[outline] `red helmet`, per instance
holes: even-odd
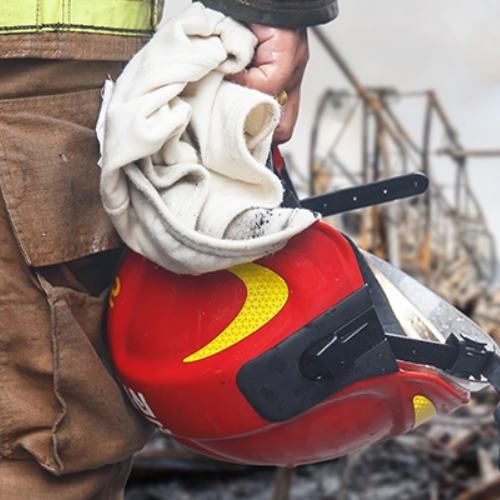
[[[247,464],[297,465],[335,458],[374,442],[405,433],[436,413],[447,414],[468,401],[470,392],[484,384],[484,374],[495,355],[492,341],[475,325],[453,309],[455,323],[449,318],[450,306],[403,273],[354,247],[343,235],[324,223],[318,223],[292,239],[282,251],[251,263],[199,276],[176,275],[129,250],[118,274],[110,300],[108,327],[111,355],[118,377],[134,404],[149,421],[187,447],[218,459]],[[405,293],[405,279],[411,280],[413,287],[420,287],[429,295],[420,295],[416,305]],[[440,303],[431,307],[429,297]]]

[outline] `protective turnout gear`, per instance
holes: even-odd
[[[398,269],[362,251],[333,228],[319,222],[291,240],[282,251],[254,262],[199,276],[176,275],[129,251],[117,277],[110,301],[108,330],[112,358],[119,378],[137,408],[151,422],[185,446],[218,459],[247,464],[296,465],[336,458],[366,445],[407,432],[435,414],[447,414],[467,402],[471,391],[484,387],[487,377],[498,388],[499,359],[497,346],[483,331],[451,306]]]
[[[132,2],[125,0],[104,0],[90,4],[89,0],[66,0],[63,4],[58,0],[40,0],[34,4],[30,2],[4,2],[0,19],[0,27],[3,33],[23,33],[57,31],[62,32],[66,31],[137,36],[150,36],[157,22],[161,3],[157,0],[149,2]]]
[[[150,40],[160,19],[163,0],[101,0],[97,3],[90,0],[42,0],[32,1],[23,0],[14,2],[3,2],[0,12],[0,59],[24,59],[28,58],[48,60],[127,61]]]

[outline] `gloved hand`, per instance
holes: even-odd
[[[297,119],[299,108],[301,83],[309,57],[307,32],[305,28],[295,30],[269,27],[250,23],[249,27],[258,39],[258,43],[253,61],[248,68],[237,74],[231,75],[228,79],[238,84],[253,88],[277,97],[284,90],[287,96],[286,102],[283,106],[280,122],[274,134],[273,145],[277,145],[285,142],[291,138]]]

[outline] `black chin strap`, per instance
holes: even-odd
[[[393,201],[415,196],[423,193],[427,190],[429,182],[427,177],[422,172],[413,172],[411,173],[397,176],[347,188],[341,189],[331,192],[314,196],[300,200],[301,206],[310,210],[320,212],[324,217],[371,206],[378,205]]]
[[[476,380],[480,380],[482,376],[487,377],[495,360],[500,364],[500,359],[492,350],[488,348],[486,343],[477,342],[465,336],[458,337],[454,334],[450,335],[444,344],[408,338],[396,335],[386,334],[396,359],[417,364],[423,364],[435,367],[457,377],[464,378],[472,377]]]
[[[390,346],[397,360],[436,367],[453,376],[467,379],[472,378],[479,381],[483,375],[500,395],[500,356],[490,347],[485,343],[477,342],[465,336],[450,335],[444,345],[432,342],[413,339],[396,335],[386,334]],[[494,412],[494,417],[497,427],[497,431],[500,437],[500,402]],[[500,470],[500,456],[497,463]]]

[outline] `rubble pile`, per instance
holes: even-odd
[[[323,463],[288,469],[240,466],[211,460],[183,448],[161,434],[156,434],[146,448],[135,457],[133,472],[127,490],[125,500],[394,500],[498,500],[500,496],[500,474],[497,468],[499,440],[493,414],[499,398],[493,390],[488,388],[474,395],[470,403],[449,416],[436,416],[408,434],[360,450],[345,457]]]

